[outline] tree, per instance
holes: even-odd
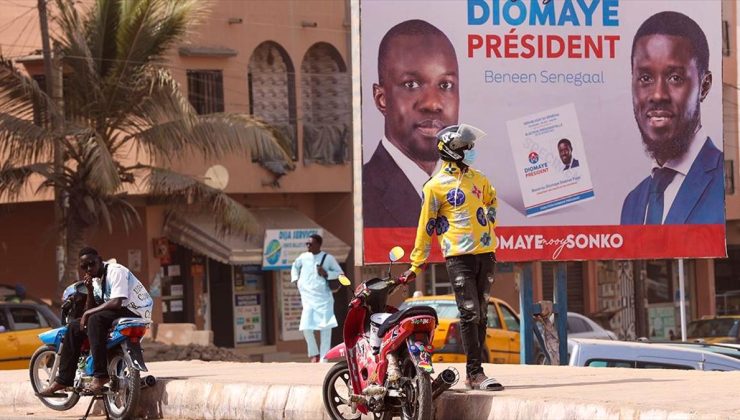
[[[65,77],[62,106],[54,102],[34,80],[9,61],[0,56],[0,155],[5,160],[0,167],[0,197],[15,201],[23,192],[35,187],[35,193],[56,188],[63,198],[64,210],[59,231],[66,239],[67,261],[63,283],[77,277],[77,252],[92,228],[103,224],[111,232],[115,221],[120,221],[127,231],[141,221],[129,192],[141,192],[168,205],[170,211],[181,212],[186,205],[211,212],[221,231],[247,232],[253,224],[249,212],[220,190],[208,187],[199,180],[170,169],[171,163],[187,156],[200,156],[211,159],[230,154],[250,154],[272,173],[281,174],[294,167],[286,152],[289,146],[278,131],[248,115],[238,114],[197,115],[164,65],[167,52],[177,43],[182,41],[203,16],[205,2],[198,0],[96,0],[89,9],[78,9],[71,0],[57,0],[54,16],[55,30],[51,38],[61,51]],[[62,165],[55,167],[53,158],[55,145],[62,153]],[[63,127],[54,127],[49,123],[55,116],[64,121]],[[136,154],[135,163],[129,163],[131,154]]]

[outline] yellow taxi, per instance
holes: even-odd
[[[509,304],[497,298],[491,297],[488,304],[486,342],[483,357],[483,363],[497,363],[520,364],[520,348],[519,317]],[[421,305],[433,307],[438,313],[439,324],[435,332],[433,344],[434,349],[433,362],[463,363],[467,360],[462,347],[459,313],[454,295],[449,295],[423,296],[410,298],[403,302],[399,309]]]
[[[60,327],[60,321],[48,306],[27,300],[19,302],[0,302],[0,370],[28,368],[31,356],[42,343],[38,337],[39,334],[52,328]]]
[[[709,344],[726,343],[740,343],[740,315],[724,315],[726,316],[706,317],[699,320],[691,321],[687,326],[687,338],[689,341],[700,340]]]

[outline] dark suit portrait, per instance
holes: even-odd
[[[712,74],[709,70],[709,48],[705,34],[695,21],[681,13],[666,11],[651,16],[640,26],[633,40],[631,57],[632,69],[632,92],[634,116],[646,151],[653,160],[652,172],[625,197],[621,214],[621,224],[723,224],[725,220],[724,199],[723,154],[703,131],[701,123],[701,105],[712,87]]]
[[[572,153],[573,151],[572,144],[569,139],[563,138],[558,143],[558,152],[560,157],[563,164],[564,165],[562,169],[566,170],[580,166],[578,160],[573,157]]]
[[[363,167],[363,214],[365,227],[416,227],[421,205],[420,191],[423,184],[433,173],[439,158],[435,134],[443,128],[458,123],[459,96],[458,83],[458,65],[455,50],[447,36],[434,26],[422,20],[408,20],[393,27],[385,35],[380,43],[378,55],[378,82],[373,85],[373,99],[377,108],[384,117],[384,135],[370,159]],[[409,178],[408,173],[420,174],[413,183]]]

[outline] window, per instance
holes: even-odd
[[[730,194],[734,194],[734,162],[731,160],[724,160],[724,172],[725,190],[725,194],[729,195]]]
[[[673,364],[656,362],[642,362],[638,361],[636,364],[636,368],[649,369],[672,369],[689,370],[693,370],[694,368],[690,366]]]
[[[224,111],[223,75],[221,70],[187,70],[188,92],[188,100],[199,115],[225,112]]]
[[[723,20],[722,31],[723,47],[722,51],[724,56],[730,56],[731,52],[730,35],[730,28],[728,20]]]
[[[1,307],[0,310],[0,333],[3,332],[10,330],[9,325],[6,316],[3,309]]]
[[[635,368],[635,362],[631,361],[621,360],[597,359],[592,359],[586,362],[586,366],[593,367],[606,367],[615,368],[613,367],[622,368]]]
[[[35,125],[39,126],[43,126],[47,119],[47,115],[46,108],[37,100],[33,100],[33,120]],[[42,91],[46,92],[46,79],[44,75],[33,75],[32,77],[36,82]]]
[[[580,333],[589,332],[593,329],[583,320],[579,318],[570,315],[567,319],[567,327],[568,333]]]
[[[41,317],[35,309],[19,307],[17,308],[9,308],[11,318],[12,318],[15,330],[22,330],[40,328],[44,326],[48,326],[45,320]]]
[[[508,330],[513,331],[519,331],[520,329],[518,317],[508,307],[504,305],[499,305],[499,309],[500,308],[503,315],[504,321],[506,325]]]
[[[487,328],[502,329],[501,324],[498,313],[497,313],[495,304],[489,304],[487,308]]]

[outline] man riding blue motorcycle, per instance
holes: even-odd
[[[38,393],[39,397],[56,397],[58,392],[72,387],[84,339],[88,337],[93,363],[93,378],[86,390],[91,394],[100,394],[110,380],[108,371],[107,348],[106,343],[113,322],[120,318],[136,318],[151,319],[153,300],[139,280],[125,266],[112,262],[104,262],[95,248],[85,247],[79,253],[80,260],[79,266],[83,273],[83,282],[87,292],[85,310],[80,319],[72,319],[68,324],[60,354],[58,374],[49,387]]]

